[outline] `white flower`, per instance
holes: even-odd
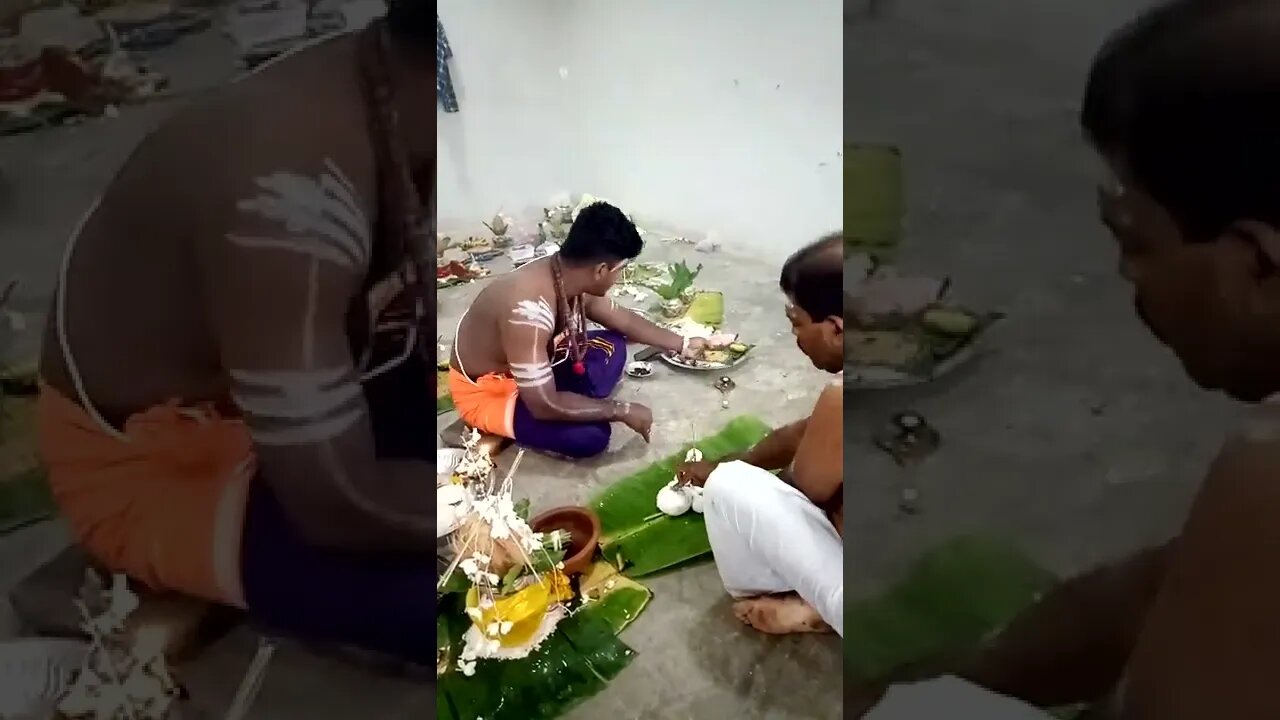
[[[457,666],[464,676],[470,677],[474,675],[476,670],[476,664],[475,660],[467,660],[459,659]]]
[[[64,714],[71,717],[79,717],[91,714],[94,710],[98,702],[98,698],[103,682],[91,669],[85,668],[78,673],[70,688],[66,691],[59,703],[59,710]]]
[[[509,634],[513,627],[513,624],[510,620],[501,622],[499,630],[501,635],[505,635]]]
[[[696,447],[688,450],[685,458],[686,462],[700,462],[703,458],[703,453]]]
[[[148,663],[156,659],[163,659],[163,653],[166,637],[161,627],[140,627],[135,634],[132,652],[133,657],[143,663]]]
[[[490,636],[496,636],[500,634],[501,628],[501,624],[497,622],[491,622],[486,628],[486,633]]]
[[[466,612],[471,619],[476,622],[481,621],[482,617],[482,611],[478,608],[468,608]]]
[[[507,523],[503,519],[499,518],[492,521],[491,526],[491,537],[498,540],[510,538],[512,534]]]

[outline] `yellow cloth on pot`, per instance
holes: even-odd
[[[478,590],[474,587],[469,590],[466,600],[468,612],[477,628],[487,637],[496,637],[488,631],[492,625],[507,622],[513,623],[507,634],[497,633],[496,638],[504,648],[519,647],[528,643],[537,632],[549,608],[558,603],[570,600],[574,595],[567,576],[559,572],[551,572],[543,576],[541,581],[530,585],[509,596],[498,598],[488,607],[480,607]],[[474,614],[477,609],[479,613],[479,618]]]

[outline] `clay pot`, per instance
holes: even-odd
[[[583,573],[590,565],[598,548],[601,531],[600,522],[597,516],[586,507],[559,507],[544,512],[532,519],[530,526],[534,531],[544,533],[556,530],[568,531],[571,535],[570,546],[566,553],[563,572],[570,577]]]

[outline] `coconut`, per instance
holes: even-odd
[[[455,555],[468,557],[478,554],[489,557],[487,572],[504,578],[511,568],[523,563],[524,554],[520,545],[520,540],[513,535],[500,539],[493,538],[490,524],[473,513],[465,519],[449,540]]]
[[[656,503],[659,510],[668,516],[681,516],[692,508],[692,497],[676,487],[677,481],[673,480],[659,491],[656,498]]]

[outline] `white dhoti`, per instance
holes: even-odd
[[[737,461],[717,466],[705,484],[704,511],[707,530],[717,566],[727,591],[736,598],[794,592],[815,608],[827,623],[843,637],[843,542],[827,515],[803,494],[767,471],[744,462]]]

